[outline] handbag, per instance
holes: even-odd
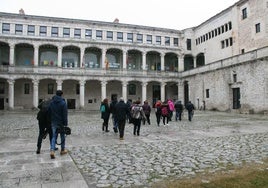
[[[57,134],[62,133],[64,133],[66,135],[71,135],[71,128],[66,126],[62,126],[58,128],[57,128],[56,132]]]

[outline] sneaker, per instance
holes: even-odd
[[[54,151],[51,151],[50,154],[51,159],[55,159],[55,155]]]
[[[62,150],[61,149],[60,155],[63,155],[68,153],[68,150],[66,149]]]
[[[121,142],[123,140],[125,139],[122,137],[120,137]]]

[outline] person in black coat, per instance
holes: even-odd
[[[126,119],[130,112],[129,107],[126,103],[125,103],[123,98],[120,98],[119,102],[115,105],[115,116],[118,122],[119,134],[120,141],[121,140],[125,139],[124,138],[124,132],[126,121]]]
[[[183,110],[183,106],[181,102],[182,101],[177,101],[175,104],[176,115],[175,118],[176,122],[179,118],[179,121],[181,121],[181,118]]]
[[[101,110],[101,117],[103,120],[102,130],[106,132],[109,132],[108,128],[108,124],[110,115],[110,108],[108,103],[108,99],[106,97],[101,104],[100,108]]]
[[[188,120],[191,121],[193,117],[195,107],[194,106],[191,102],[190,100],[186,105],[186,108],[188,112]]]
[[[37,115],[37,117],[39,128],[39,133],[37,143],[37,147],[36,154],[40,154],[40,152],[42,144],[42,140],[46,138],[47,134],[49,135],[49,139],[51,143],[52,135],[51,122],[50,117],[48,114],[48,108],[50,104],[51,100],[49,99],[45,99],[47,100],[43,100],[38,106],[39,110],[40,109]]]

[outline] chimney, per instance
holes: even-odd
[[[24,15],[25,15],[25,13],[23,9],[22,8],[19,10],[19,14]]]

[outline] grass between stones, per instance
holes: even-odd
[[[166,188],[268,188],[268,158],[260,164],[245,164],[239,167],[235,166],[229,166],[226,170],[218,172],[213,173],[204,173],[196,175],[195,177],[179,179],[167,179],[163,181],[154,184],[151,188],[159,188],[157,187]]]

